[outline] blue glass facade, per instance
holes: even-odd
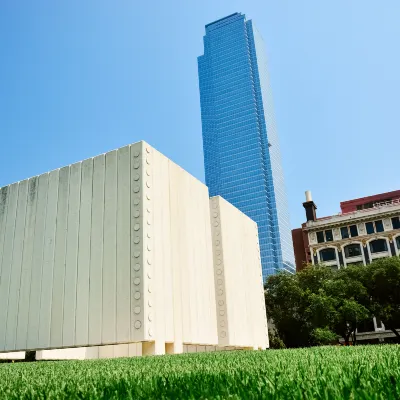
[[[206,183],[210,191],[210,196],[220,195],[230,202],[255,221],[259,228],[259,237],[263,274],[264,278],[282,269],[295,272],[294,257],[289,218],[278,139],[274,117],[266,57],[263,41],[251,20],[247,21],[245,15],[236,13],[207,25],[204,40],[204,54],[198,58],[198,62]]]

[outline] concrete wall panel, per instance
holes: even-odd
[[[13,251],[11,265],[11,274],[9,287],[2,289],[8,291],[8,307],[6,327],[5,350],[9,349],[12,350],[17,349],[16,345],[17,325],[19,298],[21,278],[21,271],[23,259],[25,227],[25,219],[27,208],[27,203],[28,181],[26,180],[19,183],[18,194],[17,213],[14,237]]]
[[[80,199],[81,197],[81,163],[71,164],[70,171],[68,205],[66,249],[65,268],[64,293],[63,318],[62,347],[73,347],[75,344],[75,334],[76,300],[77,278],[77,271],[79,244]]]
[[[18,201],[19,183],[7,187],[7,190],[2,189],[1,194],[3,204],[2,209],[4,213],[2,217],[2,226],[4,230],[4,242],[0,258],[1,264],[0,295],[0,351],[5,350],[6,348],[6,332],[8,316],[9,292],[11,276],[11,270],[13,257],[14,237],[16,220],[17,204]]]
[[[218,196],[210,199],[211,220],[212,228],[215,277],[216,282],[215,289],[217,304],[216,308],[218,321],[219,346],[230,346],[246,348],[266,348],[268,344],[268,337],[263,288],[257,224],[225,200]]]
[[[43,218],[45,225],[44,229],[43,248],[43,256],[41,280],[40,300],[39,322],[38,331],[38,343],[37,347],[41,348],[49,345],[50,339],[51,314],[54,266],[55,246],[55,240],[57,220],[58,189],[59,179],[59,171],[57,170],[48,174],[47,202],[46,207],[46,212]],[[29,347],[35,347],[31,341]],[[31,289],[31,294],[36,292]]]
[[[52,304],[51,302],[50,347],[55,348],[62,347],[64,296],[65,265],[66,259],[66,244],[68,224],[67,225],[68,215],[68,205],[69,189],[70,167],[65,167],[59,170],[58,195],[55,246],[53,273]]]
[[[117,228],[116,224],[117,210],[117,150],[106,154],[105,187],[104,227],[103,248],[103,305],[102,344],[115,343],[116,339],[116,260],[117,238]]]
[[[91,252],[89,272],[89,303],[88,332],[89,336],[88,343],[101,343],[102,337],[102,312],[103,260],[103,245],[104,213],[104,195],[105,173],[105,156],[101,155],[93,158],[93,178],[92,201],[91,236],[91,240],[90,244]]]
[[[35,236],[36,211],[38,200],[38,177],[34,177],[28,180],[28,187],[26,211],[25,226],[23,237],[23,251],[21,273],[19,287],[18,310],[17,319],[16,342],[16,349],[22,349],[26,348],[27,340],[28,324],[30,292],[30,287],[32,274],[34,242]]]
[[[27,348],[36,347],[37,345],[39,335],[40,313],[40,304],[42,288],[42,276],[44,247],[45,227],[47,208],[48,186],[48,180],[49,174],[43,174],[38,178],[37,187],[37,201],[33,245],[33,251],[31,264],[30,268],[31,272],[28,308],[28,324],[27,329],[23,342]],[[24,343],[25,339],[28,342]]]
[[[254,289],[259,282],[255,224],[247,219],[232,206],[224,206],[216,221],[211,215],[207,187],[146,143],[140,142],[7,187],[0,190],[0,300],[5,306],[0,309],[0,351],[39,350],[38,357],[42,359],[116,357],[183,352],[184,348],[205,350],[207,345],[254,346],[256,317],[264,320],[258,308],[253,313],[253,307],[262,295]],[[211,230],[211,221],[221,223]],[[219,262],[226,266],[221,276]],[[223,277],[223,284],[214,285]],[[223,328],[227,336],[220,336]]]
[[[118,173],[117,206],[117,255],[116,296],[116,308],[117,312],[116,319],[116,342],[130,342],[130,303],[131,281],[130,277],[131,267],[130,263],[131,247],[131,237],[130,214],[131,210],[130,197],[131,188],[130,169],[130,146],[126,146],[118,150]]]
[[[89,159],[82,162],[81,169],[81,182],[80,199],[79,222],[78,252],[77,273],[76,296],[75,333],[75,340],[74,344],[83,346],[89,344],[88,322],[89,318],[89,302],[90,280],[91,237],[92,200],[93,182],[93,159]]]
[[[131,146],[131,245],[131,315],[130,319],[131,327],[131,342],[138,342],[144,340],[144,326],[145,304],[143,292],[143,280],[146,261],[143,255],[144,241],[144,234],[143,227],[144,219],[143,215],[145,208],[143,203],[144,199],[143,188],[142,184],[144,175],[147,176],[146,169],[143,165],[144,159],[142,143],[137,143]]]

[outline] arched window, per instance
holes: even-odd
[[[328,248],[320,251],[320,257],[321,261],[326,261],[324,262],[332,261],[336,260],[336,250],[333,248]]]
[[[369,243],[370,248],[370,252],[373,254],[374,253],[378,253],[388,251],[387,242],[386,240],[382,239],[376,239],[378,240],[374,240]]]
[[[346,258],[361,256],[361,248],[360,244],[351,244],[344,247],[345,255]]]
[[[400,251],[400,236],[396,237],[396,241],[397,247]]]

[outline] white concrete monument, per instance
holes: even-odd
[[[37,359],[117,357],[237,348],[263,349],[268,347],[268,340],[256,224],[219,196],[210,200],[207,187],[146,143],[140,142],[0,189],[0,348],[1,358],[12,357],[4,353],[37,349]]]

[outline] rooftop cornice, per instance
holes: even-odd
[[[304,229],[305,231],[310,232],[316,231],[321,229],[325,229],[330,227],[334,228],[335,227],[364,222],[374,221],[378,218],[386,218],[394,216],[399,215],[400,209],[400,205],[393,205],[380,208],[369,210],[363,210],[345,214],[341,214],[328,217],[315,221],[308,221]]]

